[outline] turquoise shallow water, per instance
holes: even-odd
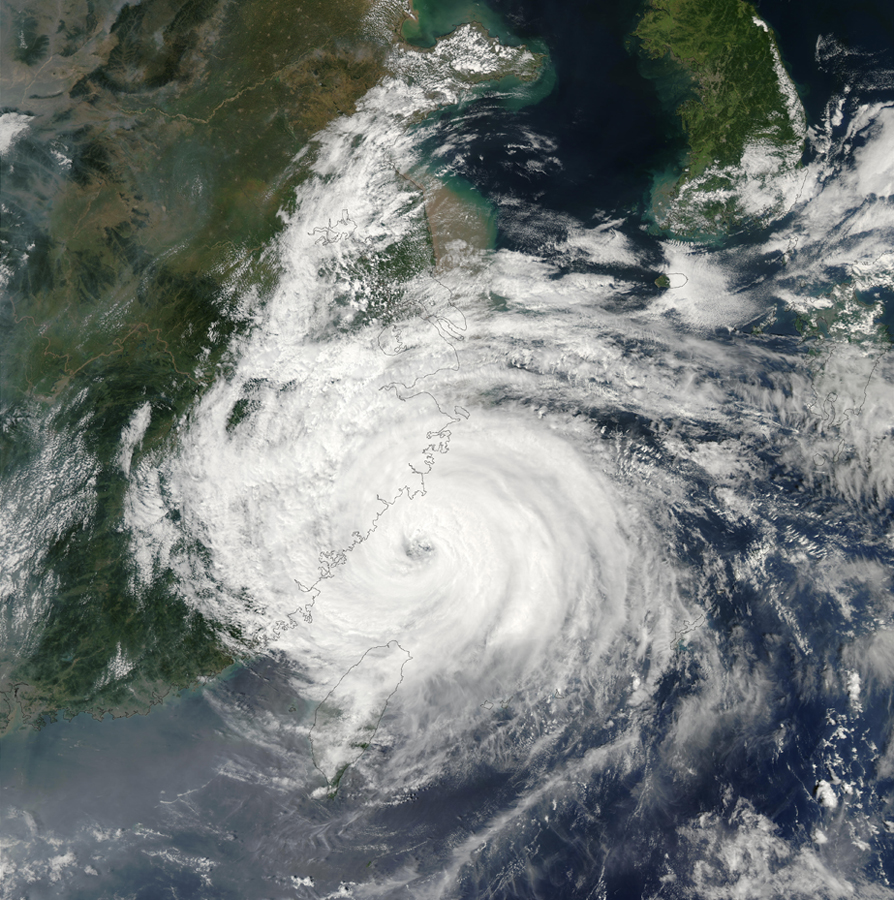
[[[518,45],[521,41],[508,25],[505,18],[495,11],[493,7],[483,3],[465,0],[458,0],[458,2],[438,3],[423,0],[413,5],[415,16],[407,19],[402,28],[403,38],[421,47],[432,47],[437,39],[452,32],[461,25],[471,22],[477,22],[505,44]]]

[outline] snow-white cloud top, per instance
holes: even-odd
[[[0,154],[6,154],[12,147],[17,140],[23,136],[30,126],[32,116],[14,112],[7,112],[0,115]]]

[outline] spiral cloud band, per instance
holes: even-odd
[[[601,866],[616,865],[616,886],[637,866],[615,848],[633,846],[658,870],[674,865],[683,896],[712,896],[713,873],[755,896],[839,896],[835,874],[804,843],[833,787],[844,783],[867,809],[849,823],[867,844],[884,827],[881,796],[844,745],[856,733],[861,685],[891,680],[884,644],[856,632],[850,598],[856,595],[878,623],[891,619],[888,560],[894,532],[871,516],[891,502],[892,358],[886,347],[830,344],[822,357],[807,357],[793,344],[752,335],[748,323],[783,296],[796,308],[822,257],[862,252],[865,286],[890,278],[890,252],[853,217],[828,247],[798,234],[798,216],[813,217],[810,232],[825,235],[841,210],[863,204],[856,176],[824,189],[823,159],[803,172],[806,205],[767,247],[703,252],[666,241],[640,245],[637,229],[622,222],[559,223],[562,240],[531,239],[538,252],[477,249],[464,239],[437,241],[438,265],[381,270],[425,234],[429,185],[446,179],[463,143],[427,115],[444,98],[460,103],[471,89],[441,55],[401,51],[409,78],[385,81],[316,140],[285,235],[272,250],[284,273],[276,296],[255,313],[256,326],[234,349],[230,367],[183,421],[165,456],[140,461],[127,502],[138,581],[172,573],[187,602],[205,614],[241,660],[273,659],[294,703],[240,720],[222,701],[221,715],[273,753],[307,821],[295,826],[294,843],[315,859],[318,831],[342,823],[326,857],[356,865],[356,835],[383,835],[394,851],[388,872],[365,881],[354,896],[393,896],[411,884],[419,897],[485,896],[495,883],[509,896],[546,896],[520,861],[554,840],[580,859],[580,895],[599,896]],[[436,786],[457,807],[483,783],[487,799],[454,829],[433,817],[431,855],[410,856],[406,825],[382,812]],[[757,772],[790,772],[785,788],[804,823],[783,837],[749,799],[776,791],[747,781]],[[821,742],[811,704],[846,704]],[[785,252],[788,266],[753,279],[747,267]],[[486,58],[482,35],[460,30],[445,43],[469,41]],[[863,730],[863,753],[877,756],[883,737]],[[666,844],[650,842],[670,821],[680,824]],[[810,773],[825,767],[824,788],[814,796]],[[759,861],[771,853],[786,864],[765,872]],[[645,300],[658,268],[667,284]],[[703,849],[716,869],[693,870]],[[349,794],[345,809],[317,804]],[[889,750],[878,771],[894,770]],[[866,556],[853,557],[857,534]]]
[[[666,630],[667,598],[645,595],[643,574],[632,571],[638,544],[619,517],[619,499],[595,462],[531,412],[453,405],[462,412],[449,417],[429,391],[404,398],[387,381],[392,363],[373,345],[361,361],[351,347],[350,371],[366,374],[333,379],[333,358],[327,359],[328,387],[322,388],[309,365],[306,383],[297,389],[260,389],[250,427],[226,432],[226,412],[233,402],[233,388],[220,389],[191,427],[178,460],[165,477],[167,497],[154,500],[180,512],[179,525],[212,551],[212,563],[203,573],[196,557],[169,549],[200,609],[285,652],[303,668],[319,701],[371,648],[395,642],[412,657],[396,679],[392,656],[366,657],[363,669],[367,691],[354,687],[347,702],[357,720],[372,721],[400,680],[399,701],[408,717],[424,717],[437,683],[451,688],[438,699],[437,712],[462,730],[484,704],[516,694],[527,701],[568,691],[568,680],[596,674],[618,640],[652,642],[655,628]]]
[[[290,272],[264,323],[240,349],[236,374],[213,388],[184,429],[176,457],[161,468],[145,465],[129,512],[146,578],[159,566],[173,566],[195,606],[217,622],[228,622],[247,644],[279,650],[295,662],[325,721],[343,718],[343,727],[313,726],[313,748],[330,788],[389,705],[396,733],[415,737],[404,746],[409,766],[471,727],[481,712],[511,698],[522,707],[577,690],[600,693],[608,717],[608,694],[657,677],[675,625],[687,618],[643,512],[628,508],[606,474],[616,466],[605,447],[602,459],[570,418],[543,420],[543,414],[487,394],[504,390],[506,340],[487,319],[467,318],[488,283],[500,281],[499,268],[486,273],[479,257],[413,277],[405,289],[411,305],[398,318],[343,337],[331,335],[332,296],[362,294],[354,259],[411,237],[424,223],[423,194],[395,171],[416,166],[405,122],[431,103],[429,92],[396,81],[374,92],[354,119],[340,121],[323,139],[281,250]],[[364,154],[350,152],[362,132]],[[368,301],[362,297],[350,307],[360,312]]]

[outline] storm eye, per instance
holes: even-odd
[[[425,538],[421,537],[417,537],[404,542],[404,551],[407,557],[413,560],[422,560],[435,553],[435,547]]]

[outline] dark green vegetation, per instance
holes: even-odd
[[[654,173],[649,216],[657,233],[714,244],[731,234],[766,226],[785,212],[796,193],[794,182],[800,162],[806,128],[803,111],[791,80],[787,77],[772,33],[751,4],[741,0],[653,0],[633,33],[641,52],[641,72],[655,84],[660,101],[676,114],[689,148],[664,171]]]
[[[124,5],[88,0],[66,0],[54,6],[18,2],[2,6],[0,62],[5,108],[33,115],[31,128],[2,163],[2,262],[12,273],[3,305],[0,391],[0,459],[4,481],[38,464],[50,438],[81,439],[95,462],[95,506],[57,535],[40,568],[3,600],[10,618],[39,590],[54,596],[42,630],[22,645],[2,648],[0,678],[8,719],[16,706],[35,723],[42,713],[110,710],[119,715],[144,710],[166,692],[220,671],[232,662],[212,624],[188,610],[172,572],[158,571],[150,589],[136,587],[122,517],[127,481],[119,462],[121,434],[138,407],[149,402],[152,420],[132,463],[171,441],[172,429],[218,372],[232,337],[246,325],[235,304],[250,290],[260,303],[277,282],[277,266],[262,251],[281,226],[277,212],[287,206],[302,175],[293,158],[315,132],[344,112],[380,77],[387,46],[361,30],[367,0],[282,5],[274,0],[152,0]],[[135,665],[127,677],[109,680],[105,675],[117,653]]]
[[[421,194],[412,194],[404,210],[404,216],[413,221],[414,226],[407,235],[382,247],[371,244],[345,267],[341,267],[335,272],[340,290],[336,297],[336,325],[341,330],[373,324],[384,326],[418,315],[421,311],[418,301],[407,290],[408,283],[424,272],[431,271],[435,264],[431,234],[426,225],[423,199]]]
[[[418,309],[407,295],[406,284],[417,275],[432,268],[435,262],[428,232],[421,229],[416,234],[389,245],[380,252],[370,251],[360,256],[355,264],[355,275],[360,286],[352,299],[362,305],[362,312],[356,321],[360,324],[374,322],[386,325],[413,315]]]
[[[690,151],[685,178],[694,179],[714,163],[724,166],[738,164],[747,143],[764,139],[778,145],[800,141],[777,76],[774,54],[775,44],[771,33],[754,20],[758,12],[745,0],[651,0],[634,34],[641,41],[644,52],[653,59],[671,58],[676,68],[691,79],[691,95],[676,107],[689,141]]]
[[[864,295],[851,281],[832,286],[821,294],[818,303],[809,310],[799,313],[794,324],[804,341],[811,341],[816,352],[825,341],[846,343],[877,344],[888,350],[892,342],[892,336],[883,319],[884,307],[879,301]]]

